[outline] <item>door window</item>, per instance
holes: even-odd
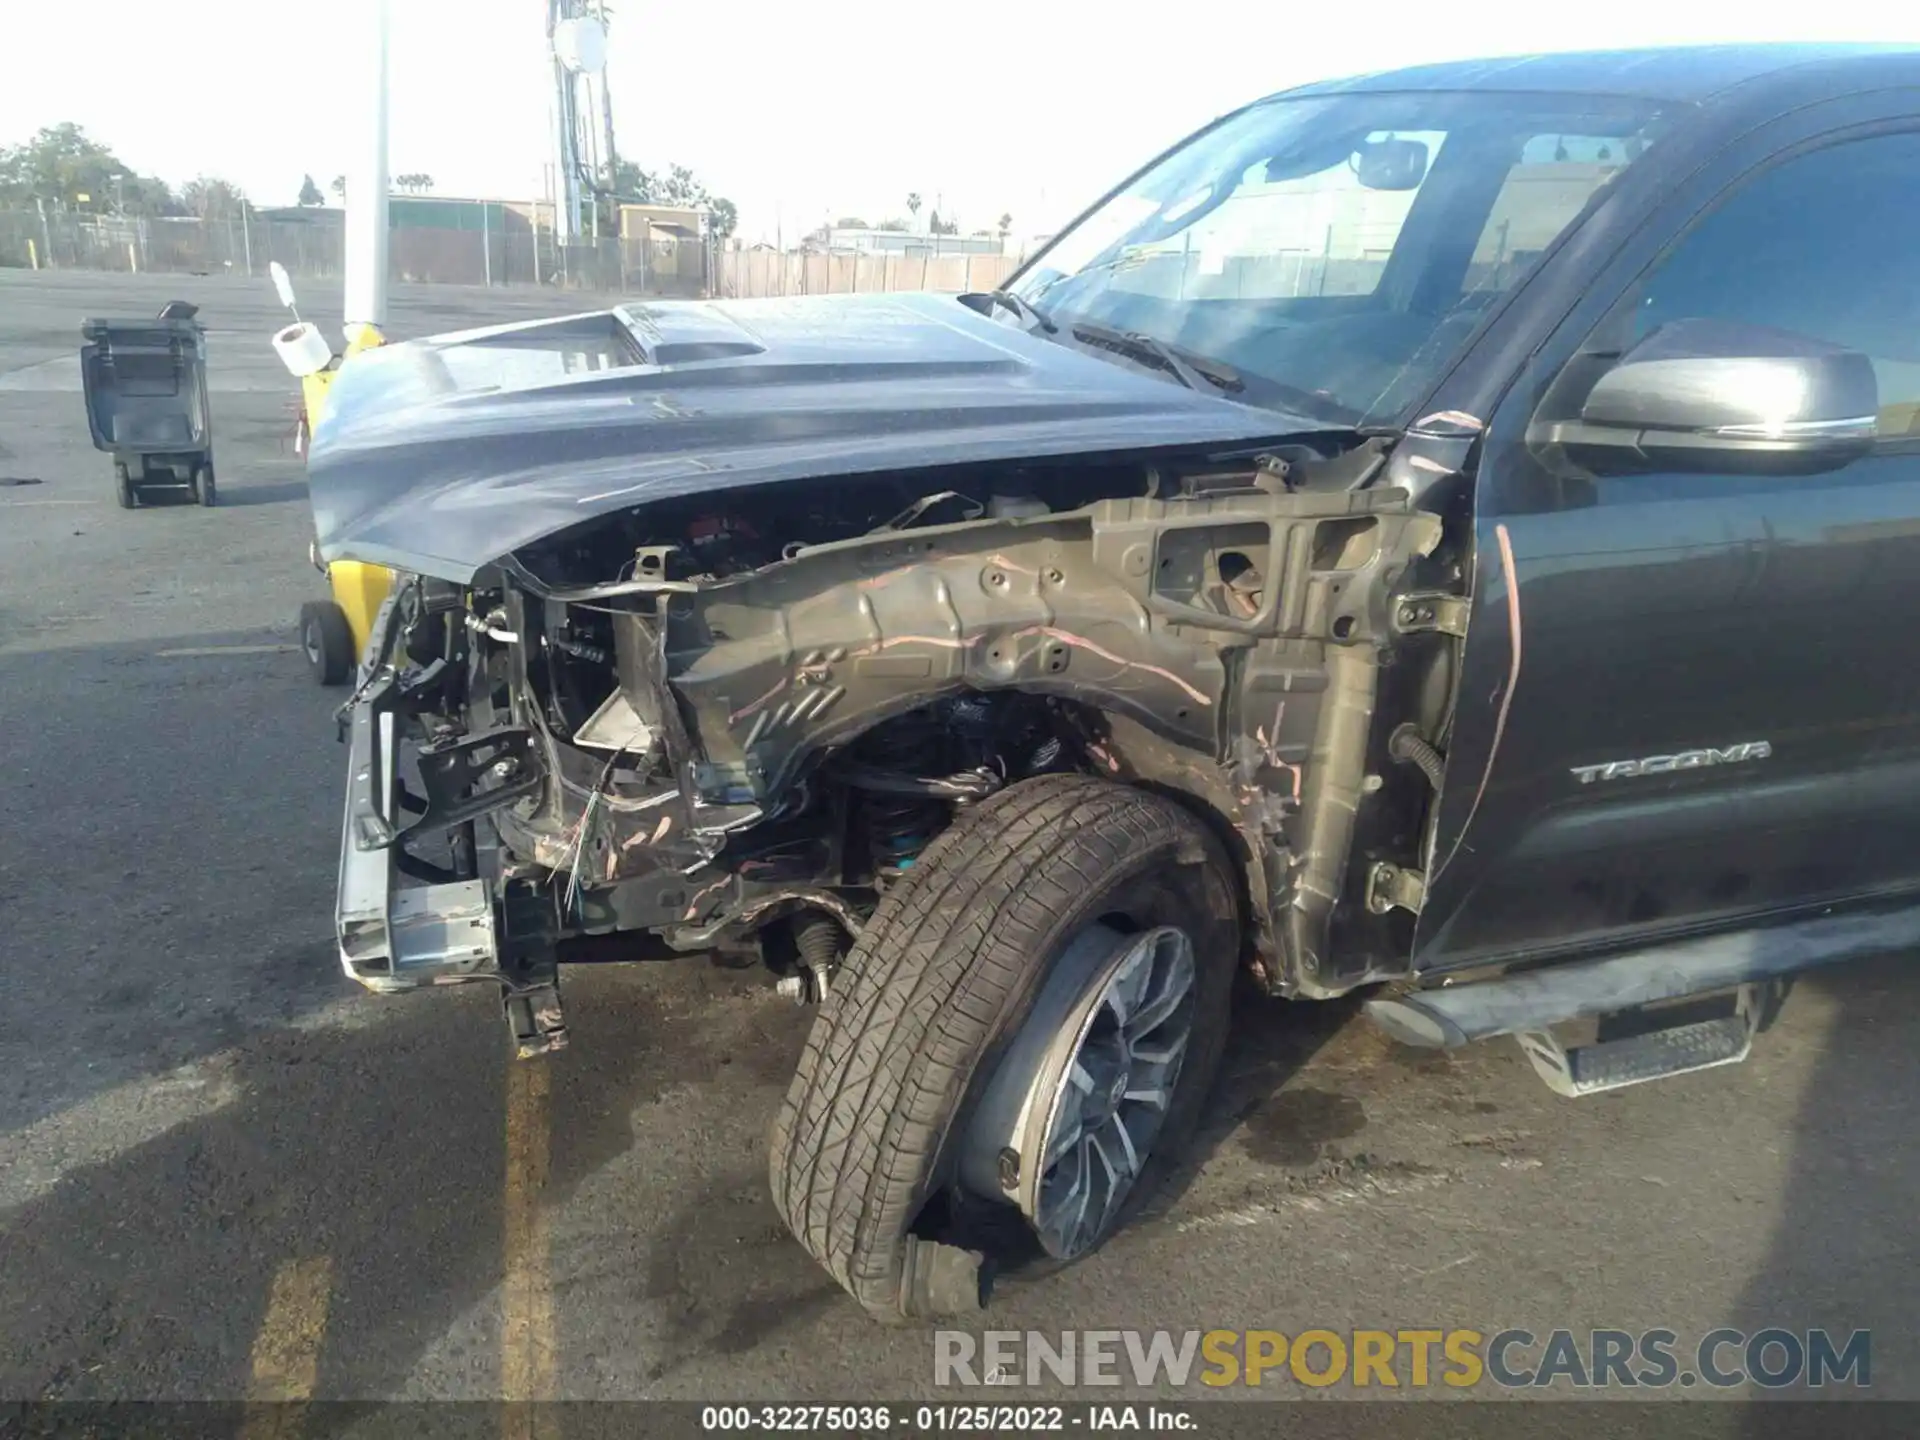
[[[1705,217],[1634,290],[1628,311],[1618,312],[1608,348],[1630,348],[1659,328],[1679,319],[1716,319],[1792,332],[1863,352],[1873,361],[1880,391],[1880,433],[1883,438],[1920,436],[1920,246],[1915,237],[1920,218],[1920,135],[1904,133],[1848,142],[1795,157],[1746,182]]]

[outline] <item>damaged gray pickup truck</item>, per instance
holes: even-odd
[[[1742,1059],[1798,970],[1920,940],[1920,710],[1883,618],[1910,612],[1920,563],[1919,64],[1910,52],[1727,48],[1449,65],[1293,91],[1230,114],[1140,170],[993,292],[647,304],[398,344],[349,361],[313,438],[309,469],[320,551],[397,572],[342,719],[351,748],[337,922],[346,971],[375,991],[466,981],[498,985],[523,1056],[562,1046],[561,964],[739,952],[819,1013],[771,1139],[774,1198],[797,1237],[873,1315],[900,1318],[979,1304],[995,1271],[1083,1257],[1139,1208],[1194,1131],[1236,1004],[1371,992],[1369,1014],[1402,1041],[1442,1047],[1511,1034],[1554,1088],[1576,1095]]]

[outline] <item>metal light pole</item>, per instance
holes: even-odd
[[[363,110],[364,133],[356,165],[348,172],[345,225],[345,291],[344,330],[350,344],[363,326],[380,329],[387,321],[388,258],[388,0],[354,0],[362,9],[363,30],[368,43]]]
[[[579,214],[579,183],[575,155],[570,75],[556,56],[552,62],[555,92],[555,191],[554,230],[556,243],[564,250],[577,241]]]

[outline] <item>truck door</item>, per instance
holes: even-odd
[[[1421,970],[1644,941],[1916,886],[1920,866],[1920,392],[1920,119],[1829,133],[1777,154],[1653,221],[1672,239],[1630,244],[1493,415],[1477,484],[1476,569],[1463,673],[1416,947]],[[1852,458],[1785,475],[1743,457],[1585,466],[1542,438],[1566,434],[1598,377],[1658,335],[1705,334],[1699,323],[1863,352],[1878,386],[1878,435]]]

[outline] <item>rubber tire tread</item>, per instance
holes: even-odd
[[[935,1183],[945,1140],[982,1060],[1028,1003],[1046,965],[1090,899],[1111,889],[1117,872],[1143,875],[1180,855],[1221,857],[1200,822],[1172,802],[1138,789],[1078,774],[1024,781],[961,813],[883,897],[842,968],[814,1025],[771,1132],[768,1167],[775,1205],[796,1237],[876,1319],[907,1319],[902,1293],[908,1232]]]
[[[309,656],[309,669],[322,686],[338,686],[345,683],[353,671],[355,660],[352,632],[346,614],[338,604],[330,601],[304,603],[299,616],[300,639],[304,653],[310,627],[314,633],[320,653],[317,663]]]

